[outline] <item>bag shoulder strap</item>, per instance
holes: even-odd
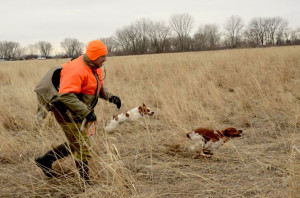
[[[95,77],[97,82],[97,86],[95,94],[95,98],[91,104],[91,106],[93,109],[96,105],[98,100],[99,94],[100,82],[98,74],[92,69],[91,69],[93,74],[94,74]]]

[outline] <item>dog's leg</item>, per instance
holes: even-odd
[[[211,158],[211,155],[208,155],[203,153],[202,155],[201,153],[201,156],[207,158]]]
[[[198,153],[195,157],[194,155],[194,159],[198,159],[199,157],[203,157],[210,158],[211,156],[212,155],[207,155],[202,151],[204,151],[203,148],[203,146],[198,152]]]
[[[193,159],[199,159],[201,155],[199,154],[198,154],[194,156]]]
[[[203,152],[204,154],[209,155],[213,155],[213,152],[210,150],[204,149]]]
[[[203,153],[204,154],[199,153],[192,158],[194,159],[199,159],[200,157],[211,158],[211,155],[207,155]]]

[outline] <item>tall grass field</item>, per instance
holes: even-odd
[[[82,184],[71,156],[53,163],[53,167],[58,174],[55,178],[47,178],[34,162],[35,157],[43,154],[50,149],[66,141],[64,134],[50,112],[38,130],[34,130],[33,123],[37,108],[36,97],[34,87],[49,69],[70,60],[68,59],[0,62],[0,197],[138,197],[142,198],[211,197],[234,198],[246,197],[293,198],[300,197],[300,47],[283,47],[166,54],[113,57],[108,57],[105,63],[106,76],[104,82],[108,90],[122,99],[122,107],[118,110],[115,105],[100,99],[94,113],[98,116],[97,133],[93,150],[93,159],[89,162],[90,176],[95,185],[87,186]],[[194,154],[189,148],[190,144],[185,134],[198,127],[202,127],[222,130],[228,126],[243,130],[242,137],[231,140],[218,149],[211,158],[193,159]],[[114,132],[106,133],[104,128],[113,115],[123,113],[144,103],[156,113],[151,117],[146,117],[134,122],[120,124]]]

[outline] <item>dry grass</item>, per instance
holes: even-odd
[[[282,47],[278,48],[233,50],[210,52],[167,54],[108,58],[106,65],[107,75],[105,82],[110,91],[121,97],[124,106],[118,111],[113,104],[101,100],[96,109],[99,121],[94,157],[90,164],[92,178],[96,184],[91,187],[80,186],[79,177],[70,157],[54,164],[56,170],[62,174],[59,178],[47,179],[33,162],[34,157],[63,142],[66,138],[55,122],[53,116],[49,115],[38,132],[32,130],[32,123],[35,115],[36,107],[34,88],[36,84],[49,68],[58,65],[66,60],[25,61],[21,62],[0,62],[0,110],[1,114],[0,137],[0,197],[173,197],[297,197],[300,193],[300,129],[300,47]],[[188,142],[184,134],[192,129],[198,127],[209,127],[221,129],[231,126],[244,130],[243,138],[229,141],[215,153],[212,159],[192,159],[193,154],[188,149]],[[124,112],[143,103],[152,108],[156,112],[153,118],[146,118],[134,123],[121,125],[114,133],[106,134],[102,129],[113,114]]]

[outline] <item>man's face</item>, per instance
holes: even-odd
[[[102,67],[103,64],[106,60],[106,55],[102,55],[104,56],[101,56],[95,60],[93,61],[98,67],[98,68]]]

